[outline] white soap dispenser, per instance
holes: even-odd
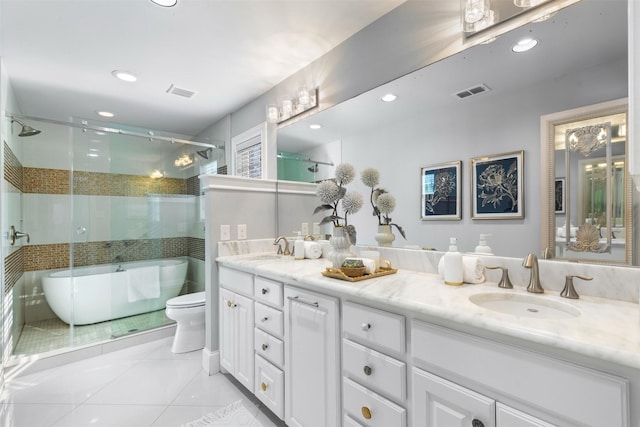
[[[297,235],[296,239],[294,243],[294,259],[299,260],[303,260],[305,255],[304,241],[301,234],[301,231],[296,231]]]
[[[480,234],[480,238],[478,246],[476,246],[475,251],[475,253],[483,254],[488,255],[493,255],[491,248],[488,246],[486,238],[492,234]]]
[[[458,250],[456,237],[451,237],[450,242],[449,251],[444,254],[444,283],[453,286],[459,286],[463,284],[463,264],[462,255]]]

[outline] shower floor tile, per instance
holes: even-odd
[[[103,341],[133,333],[173,323],[165,314],[165,309],[157,311],[89,325],[76,326],[72,328],[58,318],[39,321],[25,324],[15,349],[14,355],[29,355],[43,353],[67,347],[76,347]]]

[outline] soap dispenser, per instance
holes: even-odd
[[[294,243],[294,259],[299,260],[303,260],[305,255],[304,241],[302,237],[301,231],[296,231],[297,235],[296,239]]]
[[[463,262],[462,255],[458,250],[456,237],[451,237],[450,242],[449,251],[444,254],[444,283],[453,286],[459,286],[463,284]]]
[[[486,239],[489,236],[491,236],[491,234],[480,234],[480,238],[478,246],[476,246],[475,251],[475,253],[490,255],[493,255],[491,249],[488,245]]]

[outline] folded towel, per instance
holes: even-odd
[[[304,244],[304,257],[310,259],[316,259],[321,257],[323,253],[322,251],[322,247],[316,242],[309,241],[305,241]]]
[[[463,282],[473,284],[483,283],[485,281],[484,270],[484,265],[481,259],[475,256],[463,256]],[[444,278],[444,257],[441,257],[438,266],[438,272],[440,277]]]
[[[160,296],[159,266],[154,266],[133,268],[129,269],[122,273],[127,275],[128,301],[130,302],[134,302],[142,300],[159,298]]]

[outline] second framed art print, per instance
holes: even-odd
[[[516,151],[507,153],[478,157],[470,159],[471,179],[471,219],[517,219],[524,218],[524,184],[523,180],[524,158],[524,151]]]

